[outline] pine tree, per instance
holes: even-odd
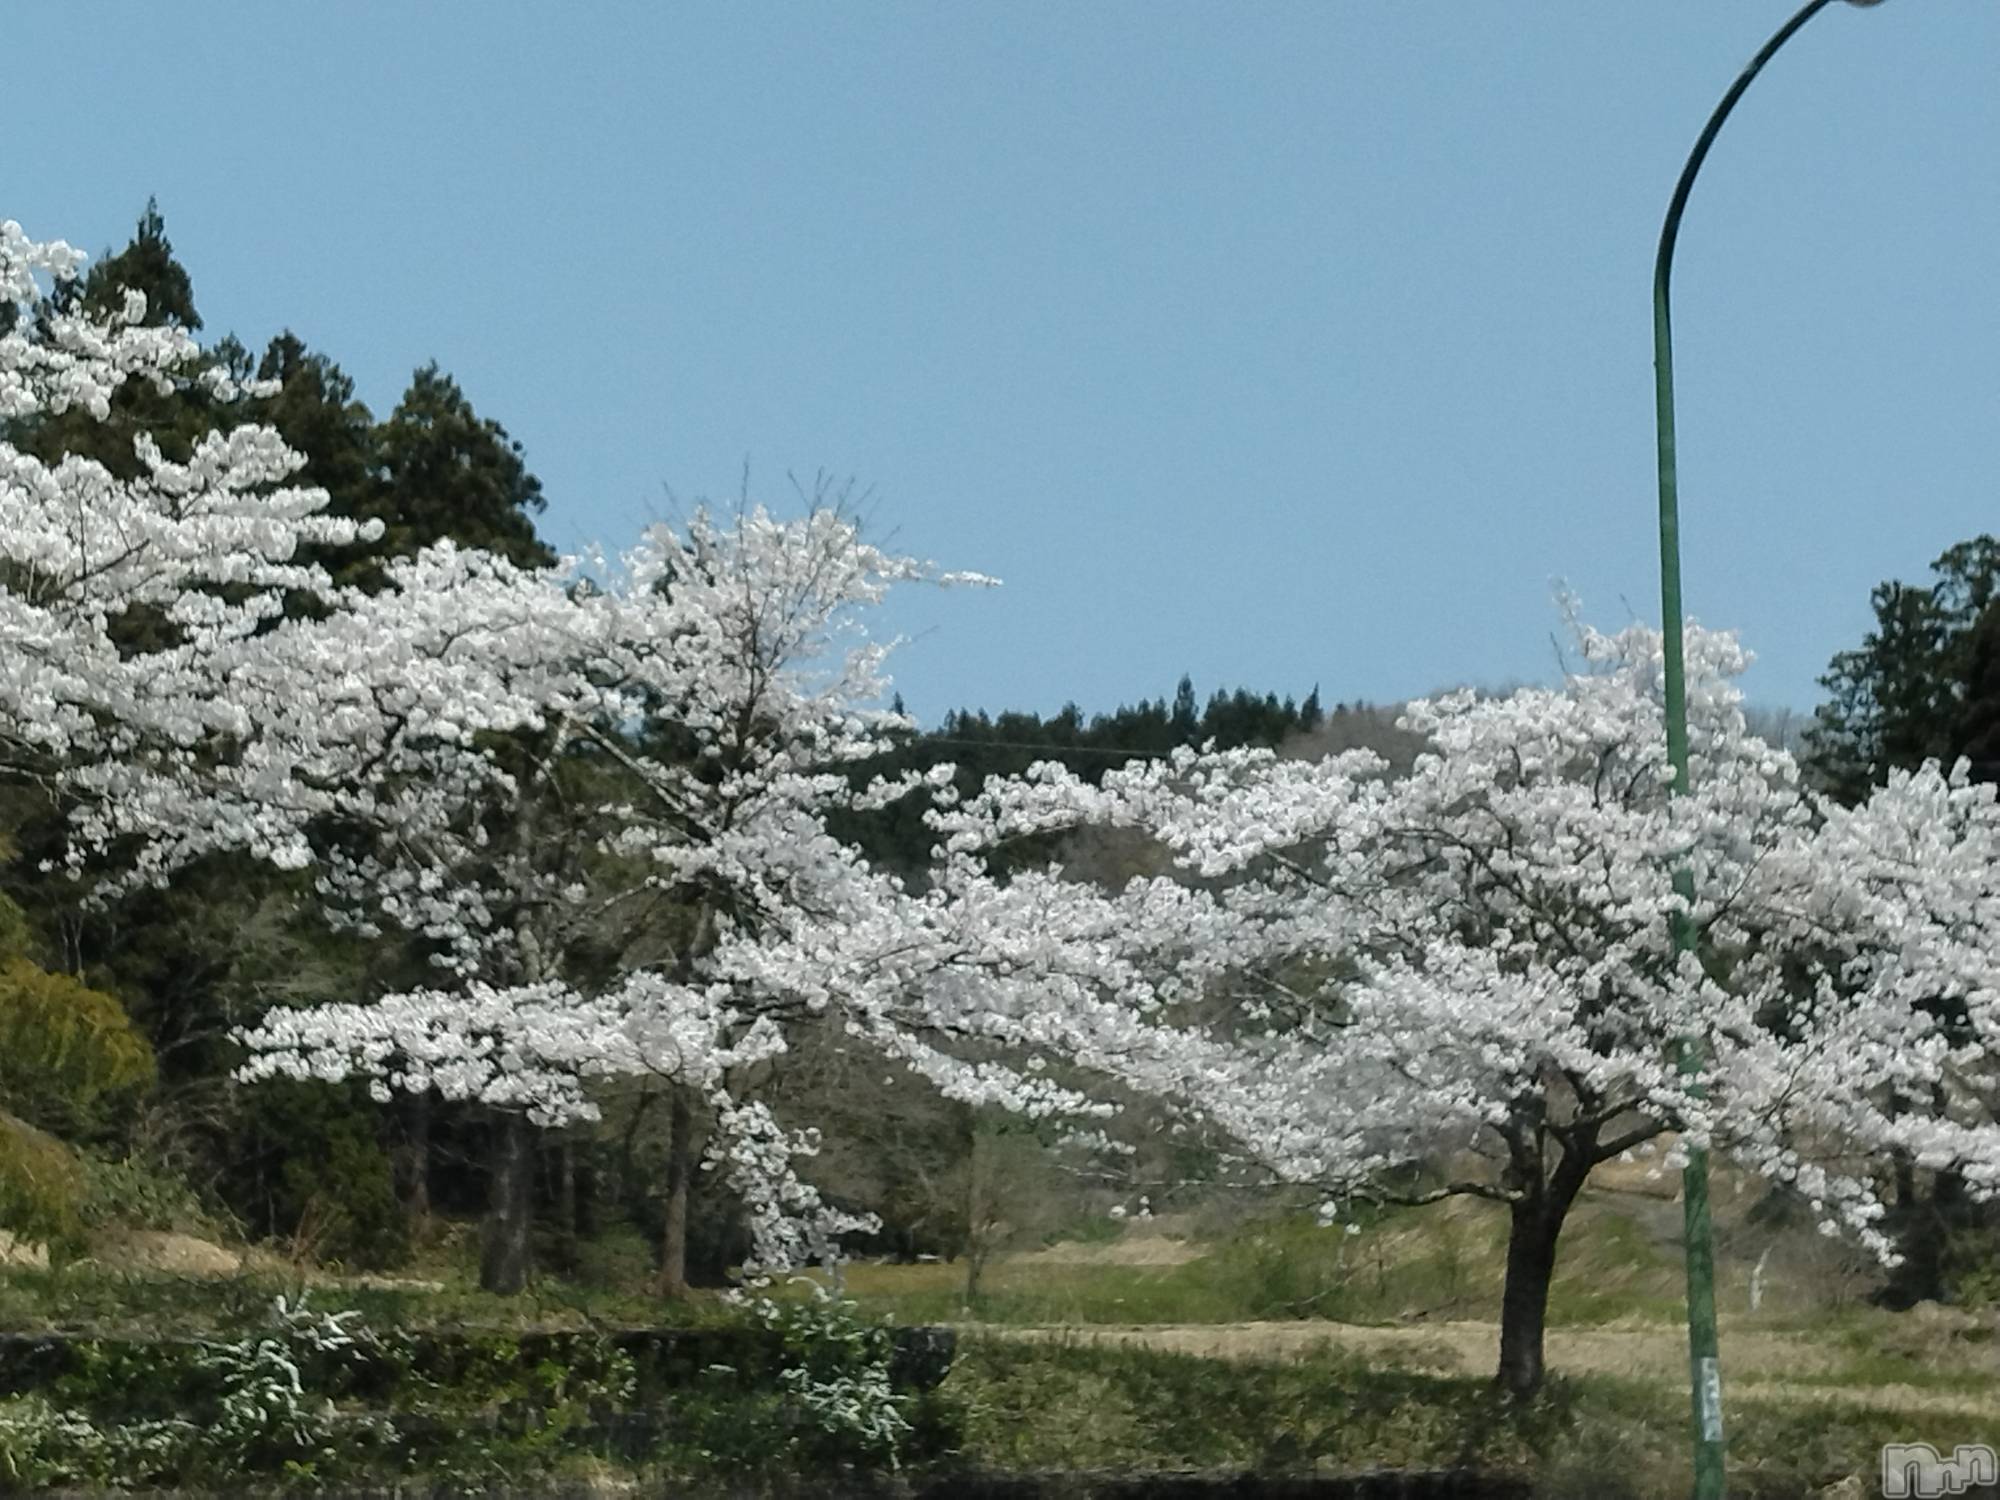
[[[1966,654],[1965,692],[1952,736],[1951,754],[1969,759],[1971,775],[1977,780],[2000,781],[2000,604],[1989,604],[1970,633]]]
[[[1808,764],[1825,787],[1846,802],[1857,801],[1895,769],[1913,769],[1927,759],[1952,756],[1966,706],[1977,626],[2000,590],[2000,540],[1984,534],[1950,548],[1932,564],[1933,583],[1919,588],[1892,579],[1877,586],[1870,597],[1876,623],[1858,648],[1836,654],[1821,682],[1829,694],[1807,736]]]
[[[532,518],[546,507],[540,480],[527,469],[522,448],[497,421],[480,417],[457,383],[433,362],[417,370],[400,403],[375,434],[380,476],[366,513],[385,521],[384,555],[408,554],[447,536],[464,546],[486,549],[527,568],[552,565],[556,554],[536,536]]]
[[[1299,708],[1299,728],[1304,732],[1310,733],[1321,725],[1325,717],[1320,699],[1318,683],[1313,688]]]
[[[121,308],[126,290],[142,291],[148,300],[143,321],[147,326],[173,326],[198,333],[204,324],[195,307],[191,277],[175,255],[156,199],[149,198],[132,240],[120,253],[98,257],[79,280],[58,291],[56,301],[59,308],[79,303],[100,315]]]
[[[1173,743],[1177,745],[1192,745],[1197,743],[1200,728],[1195,691],[1190,677],[1184,674],[1178,683],[1169,722]]]
[[[213,404],[196,389],[186,388],[164,395],[146,381],[127,382],[113,397],[111,418],[101,423],[82,410],[41,414],[31,421],[6,424],[0,435],[20,449],[48,462],[68,453],[93,459],[121,478],[135,478],[141,471],[132,440],[141,433],[151,436],[170,459],[184,458],[195,439],[219,423]],[[178,326],[193,333],[203,326],[195,307],[191,277],[175,256],[157,202],[149,199],[130,243],[118,253],[101,256],[78,279],[58,285],[50,302],[57,311],[71,311],[80,305],[100,315],[123,309],[128,291],[144,294],[144,326]]]

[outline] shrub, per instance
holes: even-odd
[[[78,1158],[83,1180],[83,1195],[78,1207],[83,1223],[91,1229],[115,1225],[140,1230],[177,1231],[219,1238],[226,1228],[185,1179],[162,1164],[132,1155],[114,1159],[84,1151]]]
[[[151,1050],[117,1000],[63,974],[48,972],[19,956],[0,959],[0,1099],[14,1114],[47,1128],[67,1131],[94,1126],[105,1107],[150,1085],[154,1070]]]
[[[231,1207],[249,1220],[252,1231],[290,1241],[298,1259],[336,1261],[358,1270],[386,1270],[406,1263],[410,1253],[409,1228],[395,1194],[393,1164],[379,1137],[380,1110],[357,1084],[338,1089],[281,1079],[257,1084],[244,1095],[246,1141],[263,1155],[256,1172],[237,1174]],[[261,1201],[240,1201],[252,1185],[262,1188]]]
[[[76,1155],[62,1143],[9,1114],[0,1111],[0,1227],[20,1240],[47,1246],[58,1259],[82,1250],[85,1225],[80,1209],[85,1189],[84,1173]]]

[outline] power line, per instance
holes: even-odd
[[[1048,752],[1052,754],[1073,753],[1111,755],[1147,758],[1161,758],[1172,753],[1176,745],[1161,749],[1141,749],[1130,747],[1110,747],[990,740],[950,738],[921,733],[912,742],[932,745]]]

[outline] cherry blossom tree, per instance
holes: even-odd
[[[1408,775],[1391,778],[1367,751],[1303,763],[1262,751],[1184,753],[1085,782],[1052,762],[933,816],[945,852],[928,890],[799,946],[784,983],[873,988],[872,1015],[921,1004],[929,1027],[1004,1039],[1024,1054],[1089,1068],[1172,1105],[1277,1179],[1323,1188],[1330,1218],[1356,1197],[1416,1204],[1468,1193],[1505,1205],[1510,1223],[1498,1378],[1518,1393],[1540,1384],[1547,1296],[1565,1218],[1595,1166],[1669,1137],[1667,1157],[1698,1141],[1810,1200],[1828,1232],[1850,1232],[1886,1257],[1878,1168],[1897,1150],[1928,1167],[1959,1166],[1976,1192],[2000,1192],[1994,1063],[2000,1044],[2000,819],[1991,790],[1933,768],[1895,778],[1869,804],[1843,810],[1807,793],[1791,758],[1747,733],[1734,679],[1746,658],[1730,636],[1694,631],[1688,643],[1695,794],[1670,802],[1661,715],[1659,636],[1635,627],[1616,636],[1581,633],[1582,666],[1562,686],[1485,699],[1465,692],[1411,705],[1405,720],[1429,745]],[[989,857],[1012,839],[1104,826],[1141,829],[1174,861],[1174,872],[1107,891],[1051,868],[993,879]],[[1677,960],[1669,936],[1675,867],[1693,870],[1698,953]],[[1699,1038],[1706,1058],[1698,1082],[1676,1066],[1681,1038]]]
[[[886,645],[867,641],[859,617],[896,583],[967,580],[869,546],[833,506],[784,523],[758,510],[656,530],[613,568],[528,573],[481,553],[440,546],[395,563],[377,593],[335,587],[297,551],[355,541],[366,529],[324,517],[325,494],[284,483],[301,462],[268,428],[248,426],[203,438],[179,461],[139,432],[134,479],[72,454],[51,464],[0,446],[0,738],[10,763],[79,796],[70,854],[77,867],[115,848],[124,860],[101,889],[168,880],[193,858],[231,849],[315,873],[328,916],[364,932],[395,926],[432,946],[439,984],[375,1002],[275,1014],[252,1034],[251,1075],[371,1076],[380,1088],[475,1100],[502,1113],[487,1284],[518,1287],[526,1269],[527,1125],[590,1115],[597,1080],[651,1075],[675,1084],[675,1198],[684,1208],[693,1101],[706,1102],[719,1128],[711,1152],[752,1207],[762,1260],[774,1266],[825,1253],[839,1224],[789,1165],[814,1147],[810,1131],[784,1130],[740,1082],[783,1049],[787,1024],[826,1011],[827,986],[776,988],[762,947],[799,929],[854,921],[895,893],[833,829],[831,820],[921,789],[916,779],[858,788],[856,771],[907,721],[884,710]],[[145,328],[138,298],[96,323],[48,296],[81,258],[8,227],[0,235],[0,420],[80,409],[107,423],[124,383],[198,389],[223,405],[238,393],[179,328]],[[910,1013],[857,1012],[853,1029],[901,1046],[961,1090],[992,1091],[1005,1070],[954,1062],[909,1038]],[[611,926],[612,960],[577,953]],[[315,607],[287,615],[285,601],[304,592]]]
[[[554,578],[445,543],[388,565],[381,589],[324,588],[319,609],[218,648],[209,662],[211,734],[181,745],[150,746],[77,776],[92,795],[72,821],[79,852],[138,842],[121,878],[163,883],[195,857],[237,849],[284,868],[313,870],[323,915],[366,938],[393,927],[425,947],[474,1038],[491,992],[543,986],[557,972],[564,943],[592,918],[576,851],[591,838],[567,802],[577,770],[567,756],[568,714],[587,706],[566,657],[576,629],[575,608]],[[469,1094],[501,1113],[493,1134],[492,1201],[481,1279],[494,1290],[516,1290],[525,1280],[532,1142],[526,1118],[540,1103],[530,1080]],[[428,990],[415,1003],[442,1003]]]
[[[324,515],[325,492],[287,484],[302,462],[268,427],[246,424],[204,435],[182,458],[170,458],[144,430],[131,435],[137,477],[121,478],[96,461],[70,454],[46,463],[4,439],[8,429],[48,414],[77,413],[109,427],[119,391],[140,383],[162,393],[193,389],[224,411],[243,392],[177,327],[144,327],[144,296],[131,292],[116,313],[99,317],[53,298],[54,289],[76,278],[84,258],[62,242],[35,242],[9,220],[0,224],[0,645],[0,757],[12,773],[49,778],[67,764],[123,755],[139,733],[192,739],[206,730],[207,656],[222,643],[254,632],[281,610],[286,591],[314,589],[324,576],[294,559],[306,544],[343,545],[368,535],[366,527]],[[140,611],[164,621],[161,646],[136,648],[126,627]]]
[[[514,1290],[526,1276],[527,1126],[592,1117],[605,1081],[644,1078],[669,1084],[675,1106],[665,1285],[681,1281],[672,1214],[685,1211],[695,1104],[704,1104],[718,1127],[709,1153],[751,1208],[760,1259],[773,1267],[826,1253],[840,1225],[788,1165],[814,1148],[811,1133],[781,1129],[744,1081],[784,1048],[787,1025],[818,1014],[825,1003],[765,989],[749,952],[800,922],[837,922],[877,894],[877,878],[829,821],[919,788],[917,779],[873,785],[853,773],[908,721],[882,709],[886,647],[859,632],[859,615],[899,582],[967,580],[869,546],[836,507],[787,522],[756,509],[723,519],[698,511],[681,530],[660,526],[614,564],[583,572],[523,571],[487,555],[442,547],[391,564],[377,592],[334,591],[321,615],[279,623],[218,655],[213,720],[229,732],[226,755],[210,741],[100,767],[81,840],[94,848],[139,835],[138,877],[162,878],[197,854],[227,846],[316,871],[331,914],[366,931],[390,924],[433,943],[440,984],[367,1002],[277,1011],[251,1032],[249,1076],[371,1077],[381,1093],[434,1091],[503,1113],[484,1281]]]

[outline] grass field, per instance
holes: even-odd
[[[1060,1243],[1003,1257],[986,1271],[976,1305],[966,1305],[964,1267],[954,1263],[850,1265],[844,1288],[865,1305],[902,1321],[973,1321],[999,1325],[1212,1324],[1313,1319],[1365,1325],[1406,1326],[1492,1318],[1500,1305],[1507,1220],[1500,1205],[1467,1198],[1372,1216],[1354,1234],[1320,1226],[1307,1214],[1253,1214],[1215,1232],[1188,1218],[1132,1223],[1115,1237]],[[1657,1193],[1587,1189],[1564,1234],[1549,1308],[1554,1328],[1680,1324],[1684,1311],[1679,1204]],[[1717,1211],[1717,1296],[1726,1323],[1767,1328],[1825,1328],[1864,1312],[1877,1272],[1859,1252],[1784,1224],[1765,1223],[1742,1202]]]
[[[958,1462],[984,1470],[1242,1470],[1295,1472],[1466,1466],[1534,1473],[1541,1494],[1646,1499],[1685,1493],[1686,1374],[1677,1204],[1649,1181],[1586,1194],[1566,1234],[1551,1308],[1546,1395],[1519,1407],[1491,1386],[1506,1222],[1492,1206],[1468,1200],[1376,1217],[1351,1234],[1295,1214],[1090,1225],[1055,1242],[1001,1256],[987,1269],[976,1305],[966,1306],[962,1264],[851,1264],[841,1281],[865,1313],[901,1323],[951,1323],[963,1338],[946,1391],[963,1415]],[[1886,1441],[1929,1441],[1943,1448],[2000,1437],[2000,1313],[1926,1307],[1896,1315],[1867,1304],[1871,1268],[1834,1244],[1758,1214],[1725,1191],[1718,1243],[1733,1494],[1854,1494]],[[446,1244],[410,1279],[313,1277],[272,1264],[212,1279],[124,1272],[113,1266],[0,1272],[0,1327],[208,1333],[255,1327],[273,1294],[311,1288],[320,1306],[356,1306],[375,1327],[546,1328],[704,1320],[728,1315],[713,1293],[666,1307],[643,1294],[644,1246],[631,1242],[594,1247],[589,1287],[546,1279],[526,1299],[492,1299],[473,1290],[463,1245]]]
[[[1494,1206],[1469,1200],[1379,1218],[1354,1236],[1297,1218],[1250,1222],[1211,1240],[1184,1236],[1181,1224],[1132,1225],[1117,1242],[1061,1245],[1010,1257],[989,1269],[976,1307],[964,1306],[962,1269],[948,1264],[853,1266],[845,1284],[862,1305],[900,1320],[957,1321],[971,1337],[957,1373],[976,1415],[968,1437],[986,1459],[1007,1466],[1268,1467],[1333,1470],[1467,1466],[1531,1471],[1545,1495],[1664,1497],[1687,1493],[1687,1373],[1678,1203],[1647,1182],[1642,1190],[1596,1190],[1581,1201],[1565,1237],[1550,1314],[1548,1393],[1523,1411],[1492,1389],[1506,1221]],[[1818,1235],[1760,1217],[1740,1194],[1719,1215],[1719,1290],[1735,1495],[1863,1494],[1884,1442],[1930,1441],[1942,1448],[2000,1438],[2000,1312],[1927,1307],[1895,1314],[1868,1304],[1873,1267]]]
[[[1554,1380],[1538,1401],[1520,1408],[1501,1396],[1484,1376],[1440,1375],[1326,1349],[1287,1361],[1234,1362],[1143,1349],[1026,1342],[987,1336],[970,1343],[950,1381],[969,1404],[966,1450],[986,1466],[1036,1470],[1235,1470],[1354,1473],[1380,1468],[1460,1468],[1531,1474],[1543,1500],[1675,1500],[1689,1492],[1686,1394],[1675,1386],[1599,1374]],[[1898,1400],[1850,1399],[1828,1391],[1801,1400],[1733,1395],[1726,1402],[1733,1496],[1793,1500],[1819,1495],[1862,1497],[1885,1442],[1928,1441],[1949,1452],[1952,1444],[1992,1438],[1994,1403],[1984,1405],[1985,1419]]]

